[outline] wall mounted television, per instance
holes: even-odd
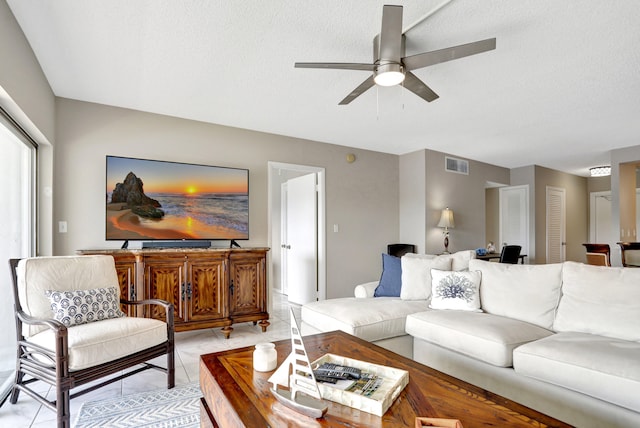
[[[231,240],[234,245],[236,240],[249,240],[249,171],[245,169],[113,156],[107,155],[106,160],[106,240],[125,240],[125,246],[129,240],[160,241],[175,240],[194,241]]]

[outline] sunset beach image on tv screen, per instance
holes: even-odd
[[[183,240],[248,239],[249,207],[248,170],[244,169],[129,158],[114,156],[106,156],[106,240]]]

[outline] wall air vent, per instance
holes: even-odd
[[[451,172],[467,175],[469,174],[469,162],[466,160],[449,157],[445,157],[445,167],[446,171]]]

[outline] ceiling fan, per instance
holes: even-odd
[[[372,71],[372,75],[363,82],[341,101],[338,105],[347,105],[367,90],[377,84],[381,86],[392,86],[402,83],[404,87],[428,102],[434,101],[439,96],[411,71],[432,65],[492,50],[496,48],[496,39],[493,38],[405,57],[405,36],[402,32],[402,6],[384,5],[383,9],[381,33],[373,39],[373,63],[323,63],[295,62],[295,68],[311,68],[357,70]]]

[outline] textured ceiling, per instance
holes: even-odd
[[[510,168],[535,164],[585,176],[589,167],[609,163],[609,150],[640,144],[640,2],[636,0],[453,0],[437,11],[443,0],[417,0],[393,2],[404,6],[404,29],[430,15],[407,32],[407,56],[496,36],[496,50],[415,71],[441,97],[429,104],[401,87],[371,89],[345,107],[337,104],[369,75],[365,71],[294,69],[293,62],[372,62],[372,39],[380,30],[383,1],[368,0],[250,0],[238,1],[182,0],[7,0],[33,49],[56,96],[396,154],[427,148]]]

